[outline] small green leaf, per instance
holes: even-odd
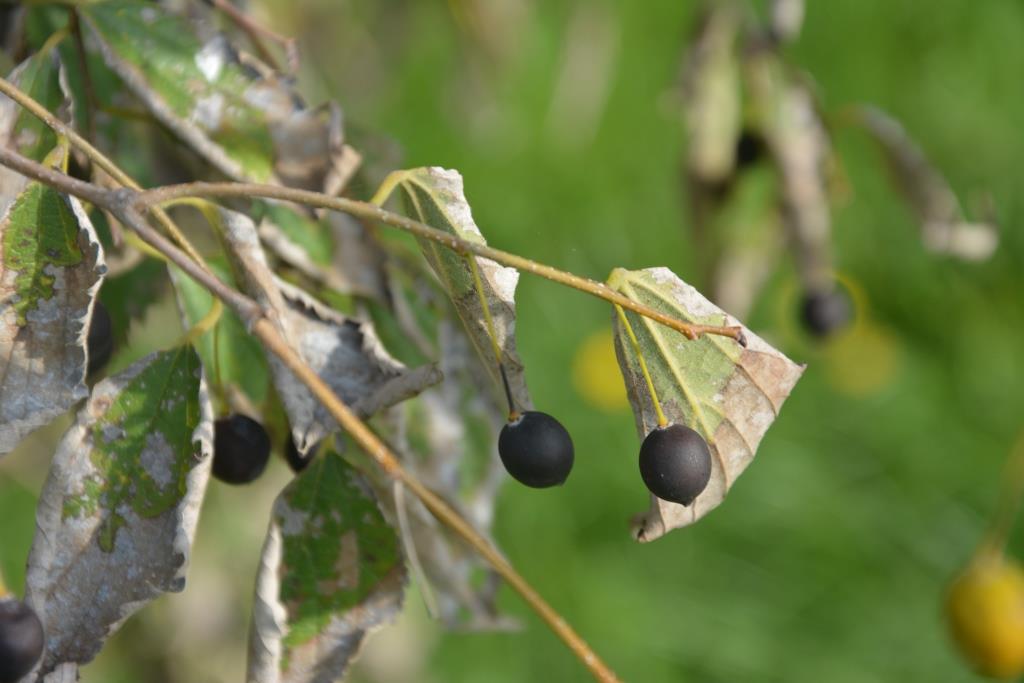
[[[639,541],[652,541],[672,529],[692,524],[721,503],[728,491],[754,457],[758,445],[804,369],[743,327],[748,344],[745,349],[730,338],[708,334],[692,342],[676,331],[627,310],[624,314],[637,340],[662,408],[669,421],[683,424],[701,433],[712,452],[712,475],[708,486],[688,508],[652,497],[651,511],[637,520],[634,533]],[[713,325],[741,325],[664,267],[637,271],[614,270],[607,285],[635,301],[683,321]],[[659,423],[637,354],[619,315],[614,316],[616,350],[641,440]]]
[[[190,25],[182,18],[169,14],[160,5],[134,0],[113,0],[82,6],[80,14],[99,43],[106,63],[146,105],[154,115],[221,171],[235,179],[265,182],[274,179],[274,146],[264,103],[259,99],[263,91],[256,87],[254,81],[232,57],[229,47],[218,38],[204,46],[196,38]]]
[[[203,383],[199,358],[191,347],[181,347],[149,355],[120,373],[98,383],[60,443],[40,499],[37,515],[38,529],[29,558],[27,597],[39,614],[47,634],[47,647],[42,659],[41,677],[63,663],[79,664],[90,661],[125,618],[161,593],[182,589],[199,510],[208,477],[212,448],[212,413]]]
[[[405,568],[397,536],[382,515],[370,489],[354,469],[334,452],[325,452],[284,489],[275,504],[258,578],[250,649],[249,680],[297,682],[340,680],[368,632],[394,619],[401,607],[405,581]]]
[[[269,383],[269,369],[261,346],[247,331],[237,315],[225,307],[215,328],[198,339],[196,345],[207,372],[209,381],[235,385],[241,388],[252,401],[261,406],[266,397]],[[207,290],[175,267],[171,265],[172,279],[188,326],[196,325],[208,312],[213,304],[213,297]],[[220,279],[230,282],[231,278],[227,266],[222,260],[210,259],[209,267]],[[215,359],[214,346],[217,350]]]
[[[469,241],[485,244],[485,240],[473,220],[470,207],[464,195],[461,175],[456,171],[430,167],[394,172],[383,185],[393,184],[401,190],[407,215],[419,221]],[[474,279],[468,258],[432,241],[417,239],[422,253],[441,281],[478,354],[493,380],[496,388],[502,385],[480,299],[474,287]],[[502,266],[489,259],[473,256],[481,277],[484,294],[494,325],[498,345],[502,352],[502,361],[518,409],[525,410],[533,407],[526,384],[523,364],[516,351],[515,334],[515,291],[519,275],[516,269]]]

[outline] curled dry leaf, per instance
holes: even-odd
[[[249,649],[248,683],[329,683],[341,679],[368,634],[394,619],[401,609],[406,575],[397,536],[380,512],[372,492],[356,471],[334,452],[323,453],[282,491],[275,504],[258,574]]]
[[[624,313],[636,336],[666,417],[698,431],[708,442],[712,455],[711,482],[689,507],[651,497],[651,509],[634,520],[634,536],[642,542],[654,540],[673,529],[692,524],[721,503],[735,481],[753,459],[758,445],[804,369],[743,327],[748,343],[744,349],[731,339],[710,334],[693,341],[657,323],[628,311]],[[738,325],[742,324],[722,311],[665,267],[637,271],[615,270],[609,279],[609,286],[630,298],[682,320],[715,325]],[[642,440],[659,422],[637,356],[619,317],[614,318],[617,355]]]
[[[706,191],[727,181],[734,169],[736,141],[740,133],[741,113],[738,48],[737,44],[741,23],[741,14],[736,3],[727,1],[710,4],[699,22],[694,39],[685,57],[683,80],[684,115],[688,137],[687,152],[687,170],[691,183],[701,190]]]
[[[440,365],[447,381],[391,411],[394,425],[392,444],[421,481],[455,505],[478,532],[489,538],[499,489],[508,477],[496,452],[497,434],[506,417],[502,405],[486,390],[491,378],[482,371],[468,342],[454,321],[442,320],[438,324],[438,346],[441,350]],[[397,507],[404,504],[409,523],[400,526],[409,555],[418,557],[427,585],[422,590],[434,615],[448,628],[477,631],[509,628],[515,621],[500,615],[496,603],[499,578],[477,554],[443,528],[418,500],[408,497],[400,498],[391,490],[380,498],[395,509],[395,517],[402,520]]]
[[[409,370],[385,350],[370,323],[347,318],[302,291],[276,278],[270,269],[259,243],[254,223],[243,214],[221,209],[225,236],[236,277],[244,290],[270,312],[278,330],[314,371],[361,417],[366,417],[383,408],[407,399],[441,380],[441,374],[433,364]],[[316,443],[337,429],[337,424],[309,391],[275,355],[267,353],[273,379],[288,414],[294,440],[300,453],[304,454]]]
[[[88,394],[85,383],[87,327],[98,288],[106,270],[99,240],[80,202],[39,183],[31,182],[17,196],[0,221],[0,456],[12,450],[24,436],[61,414]],[[64,148],[56,150],[49,160],[54,162],[68,152]]]
[[[39,671],[42,676],[62,665],[87,663],[98,653],[105,640],[133,613],[164,592],[182,590],[200,506],[208,478],[212,447],[212,411],[202,377],[199,359],[191,347],[181,347],[148,355],[119,374],[98,383],[60,443],[38,505],[36,534],[28,561],[27,598],[42,620],[48,638]]]
[[[926,247],[935,252],[948,254],[969,261],[981,261],[990,257],[998,245],[998,233],[995,225],[987,222],[971,222],[966,220],[957,197],[942,174],[932,165],[918,145],[912,140],[898,121],[876,107],[862,106],[857,108],[856,120],[862,124],[879,145],[884,154],[895,184],[915,212],[920,225],[922,239]]]
[[[517,269],[502,266],[492,260],[475,256],[464,256],[433,241],[417,239],[423,254],[441,282],[481,359],[491,376],[495,387],[501,387],[501,380],[494,356],[484,311],[474,285],[472,270],[468,259],[474,259],[480,275],[482,287],[493,323],[497,343],[502,353],[502,361],[513,397],[520,410],[532,409],[532,404],[526,384],[523,364],[516,350],[515,335],[515,306],[514,297],[519,275]],[[384,181],[382,189],[397,187],[402,191],[406,213],[418,221],[470,241],[486,244],[485,240],[473,219],[470,207],[464,195],[462,176],[456,171],[432,166],[395,172]]]
[[[815,97],[808,84],[788,73],[776,52],[762,51],[750,57],[747,63],[751,93],[757,110],[762,118],[766,142],[779,174],[782,216],[783,223],[795,248],[796,264],[804,289],[811,291],[828,291],[832,289],[831,220],[827,179],[831,150],[831,142],[816,105]]]
[[[345,154],[341,110],[333,104],[307,109],[288,80],[247,55],[240,54],[220,35],[201,43],[189,22],[154,4],[135,0],[113,0],[85,5],[79,11],[110,69],[115,71],[152,114],[219,171],[237,180],[278,183],[319,190],[338,184],[333,177],[350,172]]]

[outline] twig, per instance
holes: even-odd
[[[706,334],[713,334],[732,338],[745,347],[746,341],[741,326],[716,326],[688,323],[655,310],[608,288],[605,284],[569,273],[493,247],[463,239],[420,222],[385,210],[371,203],[339,197],[332,197],[315,192],[271,185],[243,183],[206,183],[198,182],[164,187],[141,192],[137,200],[140,207],[156,206],[183,197],[257,197],[275,199],[348,213],[363,219],[386,224],[408,232],[418,237],[439,243],[461,254],[472,254],[537,275],[595,296],[656,321],[681,333],[691,340]]]
[[[110,190],[71,177],[33,161],[11,150],[0,148],[0,164],[65,193],[79,197],[106,210],[214,295],[230,306],[265,347],[277,356],[311,392],[339,424],[381,468],[391,478],[400,482],[414,494],[434,516],[460,536],[482,556],[551,628],[599,681],[613,683],[619,680],[614,673],[587,644],[490,543],[446,501],[424,485],[404,468],[397,457],[301,358],[282,337],[257,302],[228,286],[147,224],[138,207],[146,207],[146,194],[125,188]],[[174,197],[164,196],[158,202],[188,194],[178,192]],[[159,190],[149,192],[148,197],[160,196]]]

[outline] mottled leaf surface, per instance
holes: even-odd
[[[276,500],[258,574],[250,642],[249,683],[329,683],[341,679],[369,632],[391,621],[401,609],[405,580],[405,570],[397,536],[381,514],[371,490],[354,469],[335,453],[325,452],[289,484]]]
[[[236,52],[223,36],[215,36],[202,43],[190,23],[155,4],[133,0],[115,0],[83,6],[81,14],[98,43],[106,63],[157,118],[221,172],[238,180],[284,183],[293,186],[320,190],[328,186],[340,160],[344,143],[340,110],[334,105],[310,109],[305,107],[289,83],[256,60]]]
[[[687,507],[651,496],[651,510],[634,520],[634,536],[641,541],[651,541],[674,529],[692,524],[721,503],[736,480],[754,458],[759,443],[804,369],[743,327],[748,343],[745,349],[730,338],[707,334],[694,342],[660,324],[626,310],[625,315],[638,341],[663,409],[668,419],[696,430],[708,441],[712,454],[712,476],[707,488]],[[665,267],[635,271],[616,269],[609,279],[609,286],[638,302],[685,321],[717,325],[740,325],[739,321],[724,313]],[[657,416],[635,352],[619,316],[614,317],[616,350],[641,440],[657,425]]]
[[[995,225],[987,222],[971,222],[966,219],[956,195],[944,177],[929,161],[919,146],[913,141],[899,122],[878,108],[863,105],[858,110],[860,120],[879,145],[884,154],[895,184],[913,210],[919,222],[922,239],[926,247],[935,252],[949,254],[965,260],[980,261],[990,257],[998,245],[998,233]]]
[[[148,355],[119,374],[99,382],[60,443],[37,508],[37,531],[29,557],[27,596],[43,622],[48,637],[40,671],[44,674],[63,664],[88,663],[125,619],[163,592],[182,590],[201,501],[208,477],[212,443],[212,412],[202,378],[199,358],[191,347],[181,347]]]
[[[85,384],[87,326],[96,293],[106,268],[97,236],[80,203],[34,181],[25,186],[0,220],[0,455],[9,452],[27,434],[61,414],[88,393]]]
[[[484,293],[494,324],[498,344],[502,351],[503,363],[517,407],[522,410],[532,408],[522,362],[516,350],[515,335],[515,306],[514,297],[519,275],[517,269],[502,266],[489,259],[473,256],[465,257],[432,241],[419,239],[419,245],[426,259],[442,283],[496,387],[501,387],[501,380],[494,356],[482,306],[474,286],[474,280],[468,258],[474,259],[480,274]],[[423,167],[394,173],[383,183],[396,185],[402,192],[406,213],[414,219],[469,241],[485,244],[485,240],[475,223],[463,190],[463,180],[458,172],[435,167]]]
[[[280,333],[306,361],[356,413],[364,417],[413,396],[441,379],[438,369],[432,365],[409,370],[384,349],[371,324],[343,316],[302,291],[276,278],[269,267],[259,242],[255,226],[246,215],[224,210],[221,214],[236,276],[245,291],[272,312]],[[288,414],[294,440],[301,454],[338,428],[336,423],[309,391],[275,355],[267,354],[274,383]]]

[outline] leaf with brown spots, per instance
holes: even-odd
[[[636,519],[632,530],[638,541],[651,541],[674,529],[692,524],[721,503],[736,480],[753,459],[758,445],[804,370],[743,326],[747,342],[746,349],[729,338],[709,334],[693,341],[660,324],[626,310],[625,315],[636,337],[664,412],[669,421],[681,423],[699,432],[708,442],[712,455],[711,482],[689,507],[652,497],[650,510]],[[638,302],[685,321],[713,325],[742,325],[664,267],[636,271],[614,270],[607,284],[613,289]],[[619,316],[614,317],[617,356],[642,439],[658,424],[656,411],[640,367],[639,360]]]

